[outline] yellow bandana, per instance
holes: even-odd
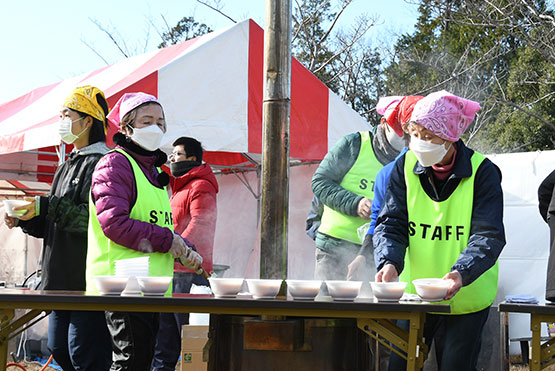
[[[75,88],[71,94],[64,100],[63,106],[89,115],[104,123],[106,127],[106,118],[102,109],[96,99],[96,95],[99,94],[104,98],[103,92],[97,88],[89,85]]]

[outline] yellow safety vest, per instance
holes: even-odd
[[[374,186],[376,176],[383,166],[376,158],[373,149],[369,132],[360,132],[361,140],[361,145],[359,153],[355,162],[351,168],[341,181],[340,186],[345,189],[364,197],[374,199]],[[320,225],[318,231],[327,235],[361,245],[356,229],[369,221],[357,216],[345,215],[325,205]]]
[[[95,284],[94,276],[101,275],[115,275],[115,260],[145,256],[149,256],[149,276],[173,276],[173,270],[174,260],[172,254],[158,252],[146,253],[125,247],[116,243],[105,236],[98,220],[96,207],[90,196],[89,203],[90,216],[88,230],[88,244],[86,278],[86,294],[98,295],[98,291]],[[130,213],[130,219],[151,223],[169,229],[173,232],[173,224],[168,194],[165,187],[161,188],[152,185],[133,158],[124,151],[119,149],[115,151],[124,155],[129,161],[132,167],[137,191],[137,199]],[[171,297],[171,285],[165,295]]]
[[[404,170],[407,196],[409,246],[405,258],[405,267],[400,277],[401,281],[408,282],[406,291],[410,293],[416,293],[412,280],[420,278],[441,278],[450,271],[461,253],[467,246],[470,233],[474,194],[474,184],[476,171],[485,158],[482,154],[475,152],[471,158],[472,168],[472,176],[462,179],[456,189],[447,200],[441,202],[433,201],[422,188],[418,174],[414,174],[413,170],[417,160],[413,152],[409,150],[406,154]],[[451,306],[451,314],[463,314],[476,312],[490,306],[496,297],[498,277],[498,262],[469,285],[461,288],[459,292],[448,302]]]

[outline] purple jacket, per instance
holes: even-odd
[[[172,246],[173,233],[169,228],[165,228],[146,222],[130,219],[129,215],[133,206],[137,200],[137,190],[131,165],[125,156],[117,152],[110,152],[100,159],[93,173],[91,191],[95,204],[100,225],[105,235],[111,240],[121,245],[138,251],[139,242],[144,239],[149,240],[154,251],[161,252],[168,252]],[[147,156],[139,155],[125,148],[118,146],[115,148],[124,150],[135,159],[148,180],[155,186],[159,186],[157,179],[158,172],[155,166],[156,156]]]

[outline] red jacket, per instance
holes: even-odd
[[[174,226],[175,231],[194,244],[198,252],[203,258],[203,267],[210,273],[213,269],[213,249],[217,212],[217,202],[216,195],[219,189],[217,181],[209,165],[203,164],[192,169],[184,175],[177,178],[171,177],[170,183],[172,191],[170,201]],[[175,271],[193,272],[183,267],[180,263],[175,263],[174,267]]]

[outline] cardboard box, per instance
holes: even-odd
[[[208,340],[208,326],[204,325],[184,325],[182,328],[182,341],[181,364],[181,371],[207,371],[207,357],[203,357],[204,352],[204,348]]]

